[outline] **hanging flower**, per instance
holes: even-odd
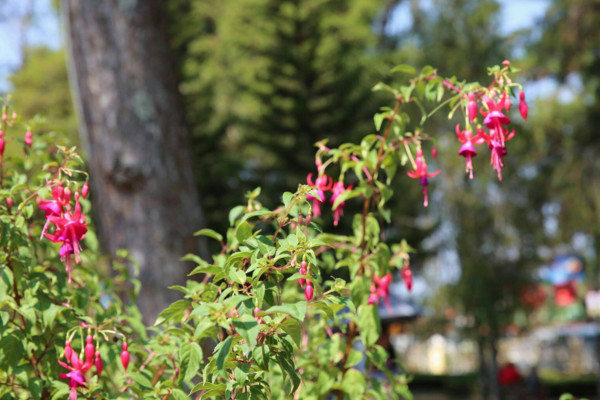
[[[501,170],[504,167],[503,158],[507,153],[505,142],[514,137],[514,129],[509,133],[508,129],[505,125],[509,124],[510,120],[502,111],[506,106],[507,96],[505,92],[502,97],[497,102],[486,96],[484,99],[488,110],[480,112],[485,116],[484,123],[489,129],[488,136],[481,132],[491,151],[491,157],[490,162],[493,168],[497,171],[499,181],[503,180]]]
[[[428,173],[428,168],[423,156],[423,153],[421,149],[418,149],[416,155],[415,166],[416,166],[415,170],[406,172],[408,176],[415,179],[419,179],[420,184],[423,186],[424,202],[424,206],[427,207],[428,205],[428,178],[434,177],[439,174],[440,170],[438,170],[432,173]]]
[[[525,94],[522,90],[519,94],[519,111],[523,119],[525,120],[527,119],[528,111],[528,106],[525,100]]]
[[[84,362],[78,357],[76,352],[71,348],[70,341],[65,342],[65,356],[67,363],[60,360],[57,361],[61,366],[69,370],[69,372],[59,374],[60,378],[69,380],[68,384],[70,388],[69,400],[77,400],[77,387],[85,387],[86,380],[85,373],[92,367],[94,360],[93,343],[92,345],[89,334],[85,350],[86,361]],[[92,349],[91,354],[89,349]]]
[[[42,237],[44,236],[51,241],[57,243],[62,243],[59,253],[61,259],[65,264],[65,268],[68,274],[68,283],[72,282],[73,254],[76,264],[80,262],[79,254],[82,249],[80,243],[87,231],[87,225],[85,221],[85,214],[82,214],[81,206],[79,202],[80,192],[75,192],[75,206],[73,210],[70,205],[71,192],[68,188],[63,190],[60,184],[54,187],[52,193],[53,200],[48,200],[38,199],[38,205],[40,209],[44,210],[47,220],[42,232]],[[47,233],[49,224],[53,224],[56,228],[52,234]]]
[[[352,189],[352,185],[346,188],[344,186],[344,181],[337,181],[333,186],[332,191],[332,195],[330,199],[330,202],[333,206],[337,198],[343,193]],[[336,206],[338,207],[332,208],[333,212],[334,220],[333,222],[334,226],[338,226],[340,218],[343,214],[343,207],[345,206],[345,202],[342,202]]]
[[[313,214],[316,218],[321,215],[321,204],[325,203],[326,199],[325,191],[326,192],[332,189],[332,180],[326,175],[320,175],[313,184],[312,179],[312,173],[307,174],[307,182],[313,189],[307,196],[307,200],[312,201],[312,208]]]
[[[483,135],[477,135],[473,138],[471,130],[460,130],[459,124],[456,124],[456,130],[457,138],[462,145],[457,154],[466,158],[466,170],[469,174],[470,179],[473,179],[473,171],[472,158],[477,155],[477,150],[475,149],[475,145],[478,145],[486,141]]]

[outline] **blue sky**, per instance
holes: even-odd
[[[20,23],[21,17],[27,10],[28,4],[32,4],[35,12],[35,19],[27,31],[26,41],[27,45],[44,45],[58,49],[61,45],[61,33],[58,16],[52,8],[50,0],[4,0],[0,6],[0,15],[4,17],[0,22],[0,38],[2,45],[0,49],[0,90],[8,89],[9,85],[6,80],[11,71],[19,67],[21,60],[20,44],[22,41],[20,31]],[[515,30],[532,26],[536,20],[543,16],[550,1],[546,0],[502,0],[502,13],[501,20],[504,33],[508,33]],[[410,26],[411,22],[408,1],[404,1],[394,14],[389,25],[390,32],[399,32]],[[424,5],[431,4],[431,0],[424,0]]]

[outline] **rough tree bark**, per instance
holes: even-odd
[[[173,292],[167,286],[185,281],[186,268],[178,259],[187,252],[199,250],[199,243],[191,233],[200,228],[203,220],[194,183],[191,158],[173,61],[169,49],[161,0],[107,0],[97,1],[63,0],[62,7],[70,53],[70,75],[81,124],[82,139],[88,158],[95,209],[98,217],[99,238],[104,250],[111,253],[120,248],[128,249],[141,266],[142,289],[138,303],[146,321],[150,321],[172,300]]]

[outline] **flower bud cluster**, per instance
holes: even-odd
[[[101,376],[104,366],[98,346],[94,344],[94,339],[92,335],[88,334],[85,340],[85,345],[83,348],[83,353],[81,357],[74,350],[71,345],[71,340],[66,340],[65,345],[64,354],[66,362],[58,360],[58,364],[70,371],[67,373],[62,373],[58,376],[63,379],[68,379],[68,383],[70,390],[69,400],[76,400],[78,397],[77,388],[84,387],[89,378],[88,371],[95,365],[96,375]],[[122,344],[121,362],[126,371],[128,366],[130,357],[128,349],[127,341]]]

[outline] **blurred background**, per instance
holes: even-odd
[[[598,0],[172,0],[156,1],[114,0],[75,6],[76,1],[6,0],[0,1],[0,93],[11,93],[14,105],[39,135],[51,128],[75,145],[82,146],[91,168],[99,238],[106,252],[129,247],[148,271],[171,274],[185,249],[174,248],[172,261],[152,262],[163,249],[143,232],[159,229],[187,234],[205,226],[225,232],[229,208],[242,203],[245,192],[261,185],[261,201],[269,208],[279,202],[282,191],[294,190],[314,168],[313,143],[327,136],[332,144],[354,141],[373,131],[372,115],[391,100],[370,90],[378,81],[395,82],[389,71],[395,64],[433,65],[441,75],[487,82],[486,67],[507,60],[522,70],[517,80],[524,83],[530,114],[509,145],[504,180],[499,183],[485,156],[475,158],[475,180],[467,178],[451,122],[444,117],[432,119],[427,128],[438,140],[437,166],[443,171],[432,183],[430,207],[421,207],[421,188],[408,178],[398,179],[391,225],[385,235],[391,240],[406,238],[419,252],[413,257],[414,291],[409,294],[396,276],[391,307],[380,306],[385,335],[381,340],[393,359],[414,378],[411,387],[417,399],[546,399],[567,391],[579,396],[600,397],[600,285],[600,138],[600,17]],[[149,205],[128,203],[139,188],[132,183],[147,173],[137,164],[153,162],[153,158],[116,156],[115,167],[94,170],[111,151],[108,140],[125,147],[151,141],[153,129],[131,128],[130,114],[142,121],[148,114],[157,127],[181,123],[181,129],[170,131],[155,143],[165,149],[157,161],[169,165],[169,156],[181,161],[183,190],[172,195],[199,211],[188,230],[168,219],[127,221],[130,207],[169,207],[170,202]],[[154,95],[164,88],[172,97],[165,109],[152,115]],[[94,79],[109,73],[136,84],[136,91]],[[138,231],[125,234],[116,220],[124,220]],[[127,58],[154,47],[158,56]],[[193,243],[190,247],[206,254],[205,244]],[[115,109],[115,121],[108,125],[111,106]],[[151,78],[147,70],[168,71]],[[104,196],[111,199],[111,208],[101,202]],[[92,42],[112,44],[94,48]],[[150,83],[160,81],[158,92]]]

